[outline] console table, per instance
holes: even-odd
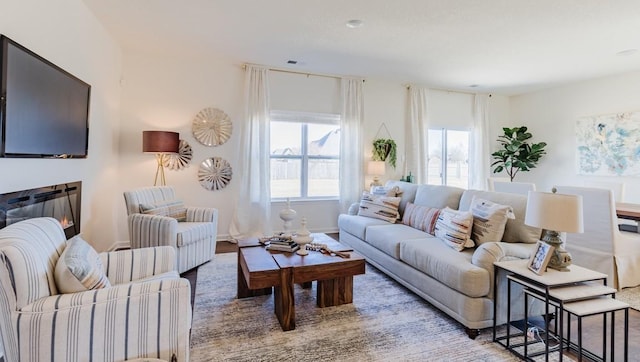
[[[624,361],[628,356],[628,305],[615,299],[616,289],[605,286],[607,275],[575,265],[569,266],[570,272],[565,272],[549,269],[540,276],[527,269],[527,260],[495,262],[494,284],[500,271],[504,271],[508,274],[507,300],[511,300],[512,282],[521,285],[525,294],[524,310],[526,315],[518,332],[512,334],[511,305],[507,305],[507,314],[506,335],[497,336],[497,307],[494,302],[493,340],[506,348],[524,360],[533,360],[532,357],[544,354],[547,362],[550,352],[559,352],[558,360],[562,361],[564,348],[576,351],[581,359],[583,354],[594,360],[606,360],[606,327],[607,313],[611,313],[611,360],[614,356],[614,312],[623,310],[625,314],[624,337]],[[558,315],[552,332],[547,321],[542,329],[544,336],[544,349],[531,352],[531,347],[541,342],[534,337],[530,342],[529,330],[528,303],[530,296],[545,303],[545,315],[549,317],[551,309]],[[582,345],[582,318],[598,314],[603,315],[603,344],[602,357],[584,349]],[[577,344],[571,341],[571,316],[578,318]],[[565,314],[567,314],[567,336],[564,336]],[[498,288],[494,288],[494,301],[498,300],[497,292]],[[558,343],[556,347],[550,347],[550,342]]]

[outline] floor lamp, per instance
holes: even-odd
[[[179,133],[167,131],[143,131],[143,153],[155,153],[157,160],[157,168],[154,183],[155,187],[158,183],[158,178],[160,175],[160,185],[162,186],[166,185],[163,162],[164,154],[169,153],[178,153],[179,147]]]

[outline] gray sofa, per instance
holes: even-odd
[[[475,338],[482,328],[491,327],[493,322],[493,287],[494,262],[518,259],[528,259],[542,230],[524,224],[527,197],[522,195],[463,189],[448,186],[420,185],[398,181],[388,181],[386,187],[398,186],[402,191],[400,208],[401,216],[408,202],[423,206],[438,208],[449,207],[453,209],[468,210],[474,196],[513,207],[515,218],[507,221],[502,241],[484,243],[477,247],[466,249],[460,252],[451,248],[435,236],[401,223],[390,223],[379,219],[349,214],[341,214],[338,221],[340,241],[352,247],[366,258],[368,262],[464,325],[470,338]],[[498,275],[498,324],[506,323],[506,276]],[[529,315],[541,315],[543,310],[539,303],[530,303]],[[515,288],[511,300],[512,305],[522,306],[522,296]],[[512,311],[512,320],[521,319],[524,313],[523,307],[514,307]]]

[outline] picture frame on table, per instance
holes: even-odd
[[[529,260],[528,264],[528,269],[539,275],[545,272],[550,259],[553,253],[554,247],[542,241],[538,241],[534,250]]]

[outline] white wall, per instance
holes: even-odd
[[[207,157],[219,156],[228,160],[233,168],[238,162],[239,122],[242,122],[244,73],[241,65],[229,59],[218,58],[199,59],[176,56],[172,58],[141,54],[127,53],[124,61],[121,139],[119,192],[136,187],[151,186],[155,170],[155,157],[141,153],[141,131],[155,129],[176,131],[193,147],[193,161],[186,169],[178,171],[166,170],[167,184],[174,186],[179,196],[187,205],[215,207],[219,209],[218,239],[228,239],[229,226],[232,219],[239,178],[243,176],[235,173],[230,184],[222,190],[210,191],[201,187],[197,181],[198,164]],[[269,72],[272,109],[312,112],[340,113],[340,92],[339,81],[335,78],[276,72]],[[401,148],[404,140],[404,122],[406,89],[398,83],[368,80],[365,83],[365,157],[370,156],[372,140],[381,123],[385,123]],[[199,144],[191,134],[191,123],[194,116],[204,107],[216,107],[228,113],[234,125],[234,130],[228,142],[218,147],[209,147]],[[337,217],[339,210],[337,201],[300,201],[290,203],[300,216],[308,219],[308,229],[314,232],[337,232]],[[126,212],[123,201],[118,211],[118,240],[127,241]],[[274,230],[282,230],[282,222],[278,217],[279,211],[286,206],[278,201],[272,205],[272,224]],[[402,168],[388,170],[388,178],[401,178]],[[294,222],[294,227],[299,227],[299,220]]]
[[[118,164],[116,151],[119,133],[119,126],[121,54],[118,46],[80,0],[45,1],[41,0],[3,0],[0,15],[0,32],[83,80],[91,85],[89,156],[85,159],[56,160],[40,159],[14,159],[0,158],[0,193],[4,193],[77,180],[83,181],[81,228],[83,236],[99,250],[104,250],[112,244],[116,237],[117,232],[115,204],[119,201],[113,186],[118,183]]]
[[[525,125],[529,127],[534,136],[534,142],[544,141],[548,143],[547,150],[548,154],[542,159],[539,167],[529,172],[520,174],[515,179],[519,181],[531,181],[536,183],[539,190],[549,191],[554,184],[575,185],[582,185],[590,180],[596,180],[604,182],[625,182],[625,201],[640,203],[640,180],[636,177],[599,177],[578,175],[576,165],[576,146],[575,127],[578,117],[635,111],[640,111],[640,71],[616,76],[612,76],[573,84],[544,91],[512,97],[510,104],[512,119],[512,126]]]

